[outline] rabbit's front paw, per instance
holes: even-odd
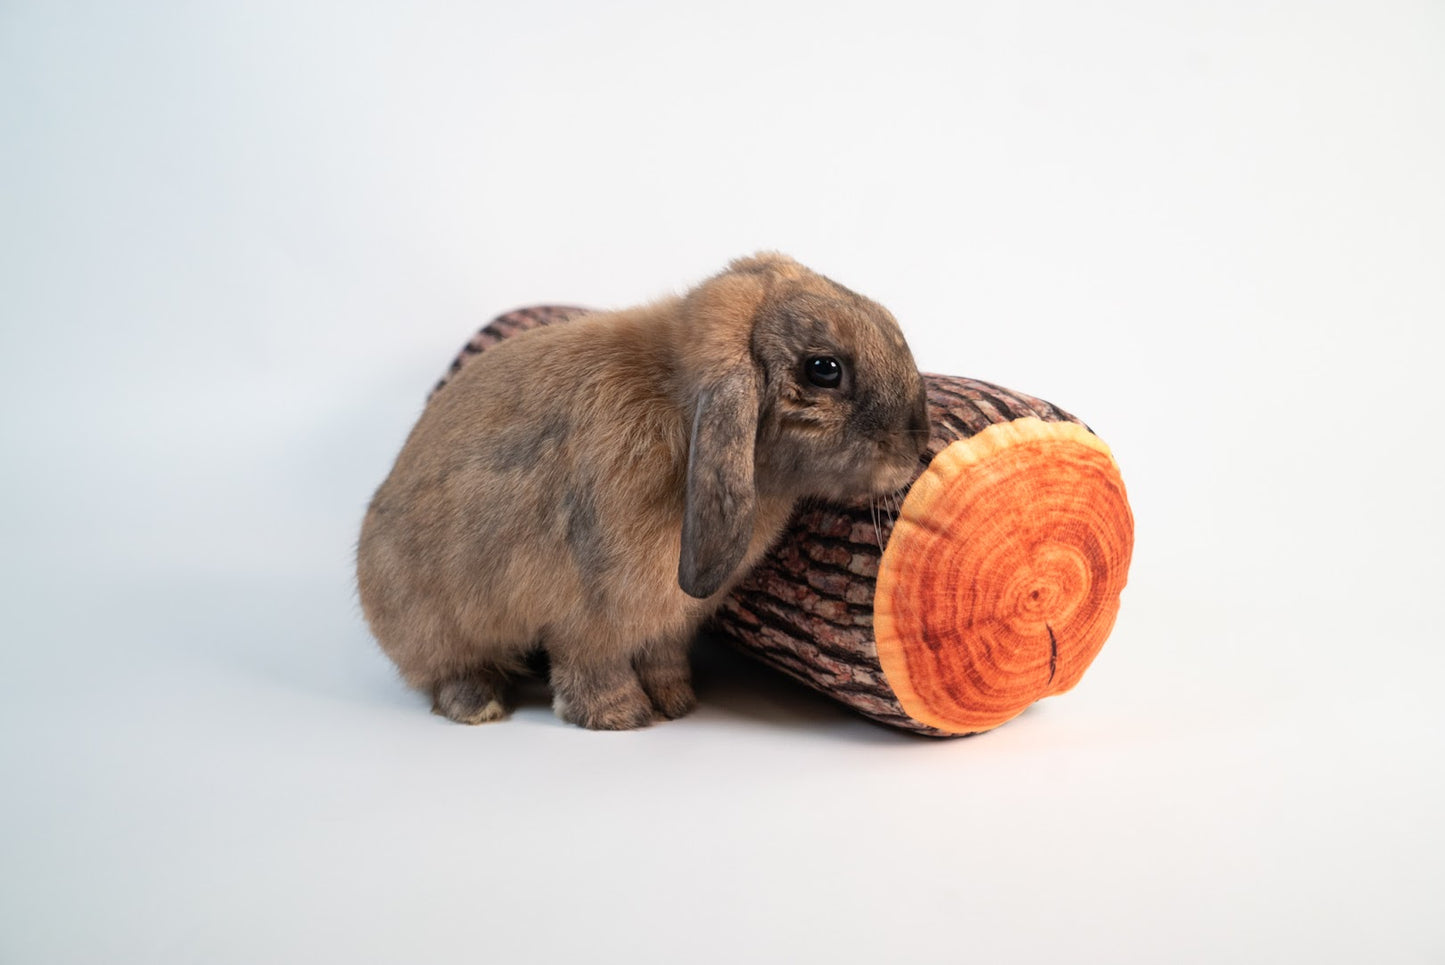
[[[697,702],[686,663],[678,667],[639,667],[640,682],[652,705],[659,714],[668,719],[676,719],[686,715],[695,709]]]
[[[591,730],[629,730],[647,726],[653,721],[653,704],[634,677],[626,685],[605,689],[582,688],[570,691],[558,691],[554,697],[554,712],[563,720]]]

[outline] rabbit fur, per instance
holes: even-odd
[[[900,489],[919,473],[928,428],[922,379],[897,323],[885,309],[780,254],[744,257],[686,294],[634,309],[592,315],[513,336],[474,359],[427,406],[366,512],[357,552],[359,595],[369,627],[408,683],[431,696],[435,712],[465,724],[499,719],[509,713],[509,681],[538,648],[546,652],[556,715],[590,729],[628,729],[684,714],[694,706],[687,652],[697,627],[781,533],[799,500],[810,497],[841,499]],[[834,388],[812,384],[804,369],[817,356],[839,359],[842,379]]]

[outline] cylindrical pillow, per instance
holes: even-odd
[[[877,721],[932,736],[954,736],[982,732],[1011,719],[1037,700],[1073,688],[1099,651],[1113,627],[1132,552],[1133,520],[1118,467],[1106,445],[1075,417],[1042,400],[973,379],[926,374],[931,433],[927,467],[904,495],[803,508],[773,551],[730,595],[713,620],[714,627],[748,653]],[[545,306],[509,312],[483,327],[456,358],[437,390],[473,356],[510,335],[586,312],[582,308]]]

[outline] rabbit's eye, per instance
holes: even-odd
[[[808,358],[805,363],[805,373],[808,379],[813,385],[823,388],[837,388],[841,382],[842,376],[842,365],[836,358],[829,356],[818,356]]]

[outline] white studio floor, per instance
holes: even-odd
[[[1436,433],[1445,285],[1445,17],[1428,4],[976,5],[663,7],[536,4],[513,10],[324,4],[64,6],[21,2],[0,9],[0,963],[515,962],[1439,962],[1445,959],[1445,709],[1441,699],[1445,462]],[[398,683],[361,624],[349,564],[362,510],[451,354],[491,314],[538,301],[621,307],[682,288],[757,248],[780,248],[892,308],[924,369],[977,376],[1045,397],[1083,417],[1116,451],[1138,520],[1135,561],[1116,632],[1080,686],[975,739],[933,742],[873,725],[709,640],[699,647],[697,713],[637,733],[593,734],[558,723],[536,690],[508,722],[471,729],[444,722]]]

